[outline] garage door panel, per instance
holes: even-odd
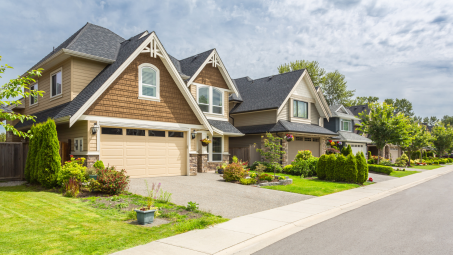
[[[120,170],[124,168],[124,162],[123,158],[113,157],[115,158],[107,157],[102,157],[102,160],[105,166],[115,166],[117,170]]]
[[[318,157],[320,156],[320,147],[319,142],[307,141],[301,141],[295,140],[297,141],[290,142],[288,146],[289,151],[288,156],[288,160],[291,162],[295,157],[300,150],[309,150],[311,151],[313,156]]]
[[[125,155],[128,157],[144,157],[146,156],[146,152],[145,148],[142,148],[138,147],[140,148],[126,148],[125,152],[126,151]]]
[[[123,148],[113,149],[109,148],[105,148],[101,150],[101,156],[106,157],[114,157],[121,156],[121,158],[124,154],[124,150]]]

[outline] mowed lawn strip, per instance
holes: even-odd
[[[410,169],[416,169],[431,170],[436,169],[444,166],[442,165],[434,165],[416,166],[416,165],[409,168]]]
[[[395,177],[402,177],[418,173],[420,173],[420,171],[409,171],[405,170],[407,171],[393,171],[390,175],[390,176]]]
[[[14,187],[0,187],[0,254],[106,254],[143,244],[198,228],[204,228],[210,225],[226,221],[226,219],[207,213],[203,213],[201,218],[182,220],[154,227],[146,227],[125,223],[126,214],[115,209],[104,209],[94,208],[90,202],[82,202],[83,199],[67,198],[53,192],[39,191],[32,187],[22,186]],[[170,204],[176,209],[176,205]]]
[[[296,176],[284,174],[275,174],[281,176],[288,176],[293,180],[293,184],[289,185],[263,186],[261,187],[263,188],[282,191],[315,196],[322,196],[355,188],[361,187],[363,185],[348,183],[338,182],[334,182],[319,180],[316,176],[311,179],[300,178],[300,176]],[[369,182],[365,182],[364,185],[369,185]],[[267,174],[273,174],[272,172]]]

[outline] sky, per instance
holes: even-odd
[[[383,100],[387,98],[405,98],[411,101],[417,117],[453,115],[453,61],[453,1],[362,1],[358,0],[274,1],[192,1],[77,1],[36,1],[2,0],[0,11],[2,22],[0,29],[0,65],[8,64],[14,67],[1,76],[0,85],[22,74],[88,22],[105,27],[123,37],[128,38],[144,31],[155,31],[168,53],[179,59],[185,58],[210,49],[216,48],[231,77],[236,78],[248,76],[254,79],[277,74],[277,67],[281,64],[297,60],[316,60],[328,72],[337,70],[345,75],[348,88],[356,90],[355,96],[376,96]]]

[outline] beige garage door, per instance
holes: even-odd
[[[295,137],[295,141],[289,142],[288,147],[289,152],[288,154],[288,158],[289,162],[292,162],[297,154],[298,150],[309,150],[311,151],[313,156],[318,157],[319,157],[320,151],[319,138],[296,137]]]
[[[186,175],[186,133],[175,131],[134,130],[130,129],[106,128],[101,128],[101,145],[100,158],[107,167],[107,164],[114,165],[119,170],[124,168],[131,177],[146,177],[161,176]]]
[[[358,143],[347,143],[347,145],[350,145],[352,150],[352,152],[355,156],[359,151],[362,151],[365,156],[367,155],[367,148],[366,144]]]

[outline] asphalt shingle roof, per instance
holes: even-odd
[[[357,142],[372,143],[372,140],[368,138],[351,132],[339,131],[338,134],[339,132],[340,141],[346,141]]]
[[[193,76],[212,52],[215,49],[211,49],[211,50],[206,51],[187,58],[180,60],[179,61],[182,74],[183,73],[191,77]]]
[[[30,115],[37,117],[33,120],[27,120],[22,123],[22,122],[17,123],[14,128],[19,128],[23,127],[30,126],[35,123],[45,122],[49,118],[55,119],[55,116],[63,109],[69,104],[69,102],[41,111]]]
[[[276,108],[280,107],[299,79],[304,71],[304,69],[276,75],[259,79],[253,80],[248,77],[239,78],[234,80],[236,84],[243,102],[233,109],[230,113],[236,113],[253,111]]]
[[[4,112],[8,112],[9,113],[13,111],[11,110],[5,106],[4,105],[0,105],[0,110],[2,110]]]
[[[353,115],[358,117],[358,114],[364,111],[367,113],[369,112],[369,108],[368,105],[358,105],[356,106],[352,106],[347,108],[351,111],[351,112]]]
[[[298,123],[290,122],[282,120],[279,120],[277,123],[251,126],[237,127],[239,131],[245,134],[253,134],[269,132],[294,132],[307,133],[316,134],[331,135],[333,136],[337,134],[323,127],[315,125]]]
[[[226,133],[233,133],[242,134],[239,130],[230,123],[228,121],[224,121],[214,120],[208,119],[208,122],[214,127]]]
[[[54,117],[57,118],[74,115],[88,100],[105,82],[127,59],[152,33],[149,34],[140,38],[143,33],[141,33],[123,42],[121,45],[116,61],[106,67],[84,88],[59,114]]]
[[[347,114],[342,112],[337,112],[337,110],[343,105],[333,105],[329,106],[329,107],[332,114],[332,117],[355,117],[355,115],[349,109],[345,107],[346,111],[348,112]]]

